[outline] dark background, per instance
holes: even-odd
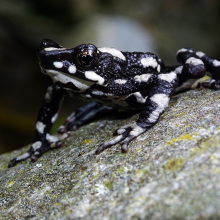
[[[11,150],[32,142],[34,135],[35,120],[47,86],[51,83],[50,79],[41,74],[35,52],[42,38],[50,38],[67,47],[73,47],[82,43],[93,43],[99,46],[115,47],[124,51],[129,50],[146,51],[151,50],[156,53],[168,64],[176,64],[175,57],[176,51],[183,47],[192,47],[197,50],[201,50],[213,57],[220,60],[220,30],[219,26],[220,18],[220,0],[178,0],[134,0],[102,0],[67,0],[63,1],[57,0],[0,0],[0,92],[1,96],[0,113],[0,153]],[[73,110],[77,100],[67,100],[64,105],[59,123]]]

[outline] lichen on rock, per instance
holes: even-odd
[[[94,152],[99,144],[111,138],[112,132],[135,118],[118,120],[103,120],[89,124],[81,128],[65,141],[65,147],[48,152],[36,162],[32,164],[29,159],[8,170],[7,164],[11,158],[27,150],[27,147],[0,156],[0,219],[110,219],[220,219],[220,189],[219,185],[220,175],[220,92],[203,89],[190,91],[173,97],[170,105],[156,126],[143,134],[131,143],[130,150],[127,154],[122,154],[118,145],[96,156]]]

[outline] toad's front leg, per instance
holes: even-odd
[[[174,71],[169,73],[161,74],[158,75],[158,83],[155,87],[151,89],[149,96],[143,97],[141,92],[135,93],[131,96],[137,97],[137,101],[136,105],[141,103],[137,103],[143,100],[145,107],[140,113],[138,118],[135,123],[131,126],[124,127],[117,130],[117,136],[113,139],[100,145],[98,149],[97,149],[95,153],[98,154],[118,143],[121,144],[121,149],[124,154],[128,151],[128,146],[131,141],[155,125],[164,111],[167,106],[168,106],[170,98],[177,84],[178,79]],[[140,95],[143,98],[140,101]]]
[[[66,91],[54,85],[53,85],[49,87],[48,88],[46,94],[38,115],[36,125],[35,137],[35,141],[27,152],[19,156],[12,159],[9,164],[8,167],[12,167],[16,165],[18,163],[30,157],[32,161],[36,161],[42,154],[49,150],[53,147],[53,143],[57,142],[58,140],[59,139],[54,137],[49,134],[50,130],[56,119],[58,115],[59,109]]]

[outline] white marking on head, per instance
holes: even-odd
[[[143,97],[141,93],[140,92],[136,92],[132,94],[135,96],[135,97],[138,103],[145,103],[147,98],[149,97],[147,96],[148,97]]]
[[[51,77],[54,82],[60,82],[64,84],[71,83],[76,87],[82,91],[84,91],[90,87],[93,83],[94,82],[91,82],[81,79],[68,75],[65,74],[65,73],[53,70],[46,70],[46,71],[50,77]]]
[[[218,67],[220,66],[220,61],[216,60],[213,61],[213,66]]]
[[[63,67],[63,63],[58,61],[54,61],[56,62],[53,62],[53,64],[56,68],[60,68],[59,69]]]
[[[141,75],[137,75],[134,77],[135,81],[140,82],[140,83],[143,82],[148,82],[148,81],[152,75],[153,74],[143,74]]]
[[[36,129],[39,133],[43,133],[44,131],[44,129],[46,126],[43,122],[37,121],[36,125]]]
[[[61,48],[49,47],[44,49],[45,51],[49,51],[62,50],[66,50],[66,48],[61,47],[63,48]]]
[[[206,54],[205,53],[198,51],[200,52],[196,52],[196,55],[201,58],[202,57]]]
[[[75,65],[73,64],[74,65],[70,65],[68,68],[68,72],[72,74],[76,73],[77,70]]]
[[[159,74],[158,77],[160,79],[168,82],[172,82],[173,80],[177,78],[177,76],[175,72],[169,72],[171,73],[163,74]]]
[[[158,65],[158,63],[156,59],[152,57],[146,57],[141,59],[141,63],[143,66],[144,67],[149,67],[156,68]]]
[[[152,101],[157,104],[157,108],[151,113],[148,119],[151,123],[155,123],[159,118],[160,115],[165,109],[168,105],[170,98],[165,94],[157,94],[153,95],[150,99]]]
[[[119,84],[124,84],[128,81],[124,79],[117,79],[113,81],[116,83]]]
[[[85,77],[90,80],[97,82],[97,84],[102,85],[103,85],[103,84],[105,80],[105,79],[97,74],[93,71],[85,71]]]
[[[102,47],[103,48],[98,48],[98,50],[104,53],[108,53],[114,56],[115,57],[117,57],[125,61],[126,59],[122,52],[114,48]]]
[[[42,146],[42,142],[40,141],[38,141],[32,144],[33,151],[34,150],[35,151],[41,147]]]
[[[191,57],[187,59],[186,62],[187,64],[191,64],[195,66],[198,65],[204,65],[204,62],[203,64],[202,60],[192,57]]]

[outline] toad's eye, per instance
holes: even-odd
[[[86,67],[90,67],[93,63],[94,65],[95,59],[96,61],[96,57],[95,53],[83,52],[82,52],[78,54],[77,59],[78,63],[82,66]]]

